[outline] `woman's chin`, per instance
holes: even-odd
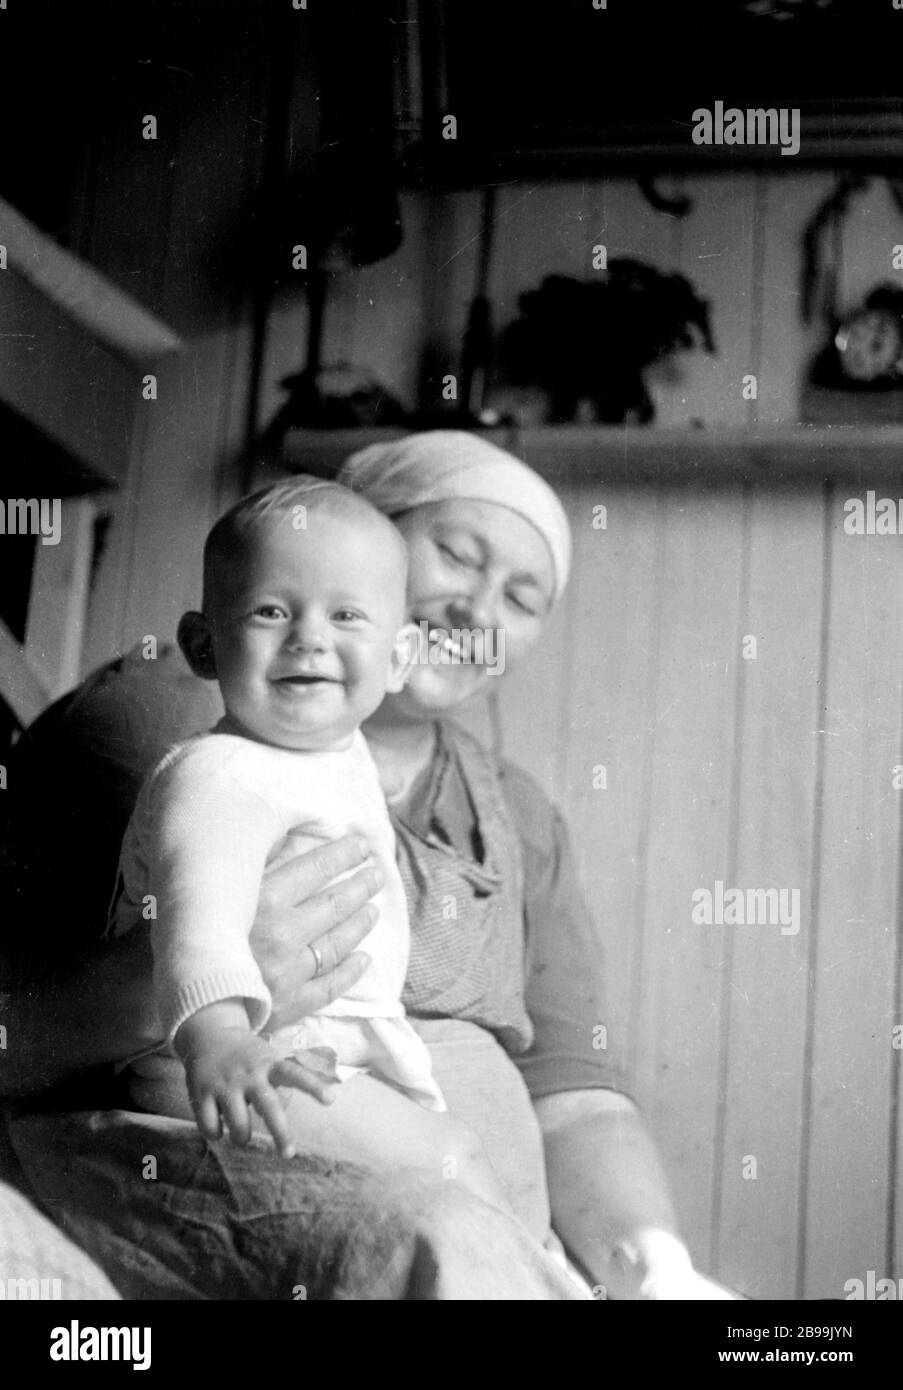
[[[396,709],[410,715],[418,713],[421,718],[434,716],[463,706],[485,694],[487,683],[486,673],[473,667],[432,667],[421,665],[414,668],[403,690],[393,700]]]

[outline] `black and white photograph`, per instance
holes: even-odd
[[[864,1363],[878,1315],[851,1306],[903,1296],[903,0],[723,0],[719,5],[611,0],[0,0],[0,1330],[33,1366],[107,1361],[162,1370],[168,1304],[350,1301],[591,1302],[640,1344],[705,1329],[694,1365]],[[310,1335],[312,1308],[278,1315],[279,1337]],[[40,1336],[21,1316],[41,1304]]]

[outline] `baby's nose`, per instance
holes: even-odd
[[[310,651],[321,651],[326,649],[327,641],[322,625],[314,619],[306,618],[295,623],[292,627],[288,636],[288,644],[293,650]]]

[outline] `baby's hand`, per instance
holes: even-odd
[[[292,1058],[281,1059],[268,1042],[250,1030],[244,1008],[238,1001],[225,1001],[200,1010],[183,1024],[175,1037],[175,1049],[185,1065],[189,1094],[199,1129],[209,1141],[221,1138],[224,1124],[234,1144],[247,1145],[251,1135],[250,1105],[261,1116],[283,1158],[292,1158],[296,1152],[290,1138],[282,1101],[275,1087],[282,1085],[310,1092],[326,1104],[333,1098],[331,1080],[323,1066],[313,1057],[309,1068]]]

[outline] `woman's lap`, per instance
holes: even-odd
[[[227,1142],[208,1146],[193,1124],[121,1111],[22,1116],[10,1123],[10,1138],[23,1169],[45,1211],[109,1274],[122,1296],[132,1299],[284,1299],[567,1300],[580,1298],[568,1279],[512,1219],[446,1184],[428,1184],[413,1177],[302,1155],[286,1164],[265,1139],[244,1150]]]
[[[489,1032],[468,1021],[446,1020],[410,1020],[428,1046],[435,1075],[451,1112],[473,1129],[482,1144],[513,1210],[541,1243],[549,1236],[550,1218],[542,1137],[532,1102],[517,1066]]]
[[[429,1047],[435,1076],[451,1113],[471,1128],[480,1140],[512,1210],[541,1244],[548,1239],[550,1220],[542,1138],[533,1105],[518,1068],[490,1032],[470,1022],[446,1019],[410,1021]],[[147,1073],[134,1072],[130,1082],[130,1093],[135,1110],[187,1119],[193,1118],[181,1066],[175,1059],[153,1058],[141,1064]]]

